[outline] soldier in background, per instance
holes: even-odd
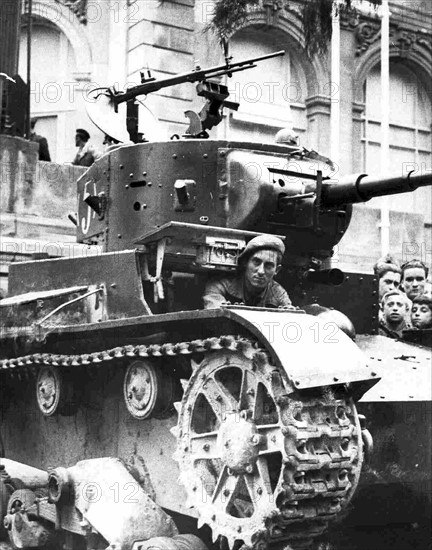
[[[33,117],[31,120],[31,129],[30,140],[39,144],[39,160],[46,161],[50,162],[51,160],[48,143],[46,138],[42,136],[35,133],[34,128],[38,119]]]
[[[76,129],[75,143],[78,148],[78,151],[76,155],[72,164],[80,166],[91,166],[94,162],[99,156],[92,144],[90,142],[90,134],[84,129]]]

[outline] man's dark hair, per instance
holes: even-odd
[[[432,312],[432,298],[428,297],[430,296],[421,295],[416,297],[412,300],[413,305],[416,304],[423,305],[427,305]]]
[[[427,278],[429,271],[428,267],[420,260],[418,259],[414,259],[405,263],[401,266],[402,274],[402,282],[403,280],[405,271],[412,268],[419,268],[424,270],[425,274],[425,278]]]
[[[374,266],[374,274],[380,279],[385,273],[389,272],[401,273],[401,269],[398,264],[397,260],[392,257],[391,255],[387,254],[387,255],[379,259]]]
[[[83,141],[87,142],[90,138],[90,134],[84,129],[77,129],[76,131],[76,135],[78,135]]]

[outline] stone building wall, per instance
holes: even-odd
[[[33,257],[54,256],[67,256],[80,253],[81,249],[75,242],[75,228],[68,218],[70,212],[76,212],[76,181],[84,172],[86,168],[69,165],[61,165],[37,160],[37,144],[21,138],[0,135],[0,289],[4,294],[7,290],[7,280],[8,266],[11,262],[27,260]]]

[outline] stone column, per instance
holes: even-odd
[[[363,130],[363,118],[365,110],[365,104],[358,102],[353,102],[352,111],[353,124],[352,143],[352,172],[357,173],[363,171],[363,156],[361,139]]]
[[[327,96],[318,94],[306,98],[305,102],[307,110],[307,116],[308,122],[307,126],[308,130],[307,135],[307,143],[302,143],[306,148],[315,150],[321,154],[326,156],[330,156],[330,147],[329,138],[330,132],[329,128],[330,120],[330,98]]]
[[[340,100],[340,145],[341,149],[340,160],[340,168],[341,174],[348,174],[353,172],[354,157],[353,142],[353,112],[354,90],[355,49],[355,37],[352,31],[341,27],[340,75],[340,85],[341,89]]]

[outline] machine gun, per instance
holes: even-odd
[[[152,77],[150,71],[141,72],[141,84],[134,86],[123,92],[118,91],[113,87],[96,88],[91,93],[98,92],[95,99],[107,98],[102,105],[105,112],[100,114],[89,111],[89,115],[93,122],[107,134],[119,141],[125,141],[125,133],[118,128],[107,130],[104,122],[99,122],[110,118],[112,111],[119,114],[119,105],[127,103],[126,120],[127,130],[132,141],[136,143],[143,141],[142,136],[138,131],[138,105],[134,100],[140,96],[144,96],[162,89],[187,82],[193,83],[197,82],[197,94],[207,100],[200,113],[186,111],[184,115],[190,119],[189,127],[184,137],[208,137],[206,131],[221,122],[223,106],[237,111],[239,103],[226,101],[229,95],[228,87],[213,80],[208,80],[227,75],[231,77],[233,73],[255,68],[257,62],[284,55],[286,51],[282,50],[273,53],[232,63],[230,57],[226,57],[226,63],[221,65],[203,69],[198,66],[193,71],[176,75],[163,79]]]

